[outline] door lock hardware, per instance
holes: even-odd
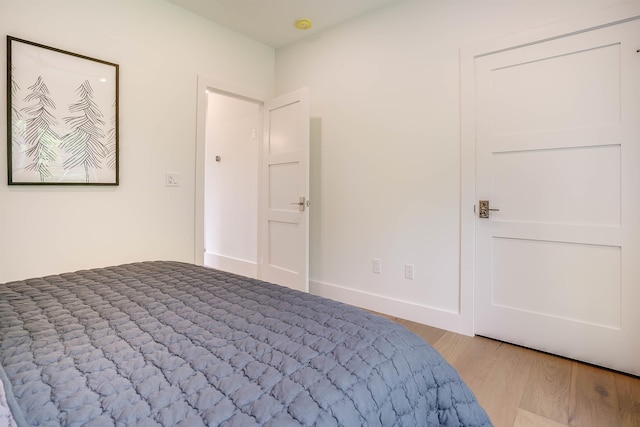
[[[305,202],[306,198],[304,196],[300,196],[302,197],[299,197],[299,201],[290,203],[290,204],[294,205],[298,205],[298,206],[299,211],[303,212],[305,209]]]
[[[498,211],[501,209],[490,208],[490,205],[489,200],[479,200],[479,218],[481,218],[485,219],[490,217],[490,211]]]

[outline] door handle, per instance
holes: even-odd
[[[291,202],[290,204],[294,205],[298,205],[299,209],[299,211],[303,212],[305,209],[305,202],[306,198],[303,196],[299,197],[299,202]]]
[[[479,218],[481,218],[485,219],[490,217],[489,215],[490,211],[498,211],[501,209],[490,208],[490,204],[488,200],[479,200]]]

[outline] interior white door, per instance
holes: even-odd
[[[632,21],[593,30],[476,58],[476,194],[478,199],[490,201],[490,219],[481,219],[476,213],[476,254],[475,333],[630,373],[640,375],[640,233],[640,52],[640,20]]]
[[[261,279],[306,292],[308,292],[309,216],[308,202],[309,192],[309,95],[306,87],[266,102],[264,106],[264,132],[262,156],[262,186],[260,233],[260,267]]]

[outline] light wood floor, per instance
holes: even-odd
[[[566,359],[481,337],[468,337],[397,318],[385,316],[399,323],[421,336],[441,353],[457,370],[473,391],[497,427],[640,427],[640,379]]]

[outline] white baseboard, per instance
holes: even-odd
[[[204,264],[205,266],[232,273],[241,275],[252,278],[257,278],[258,274],[258,268],[257,263],[233,258],[207,252],[204,253]]]
[[[320,296],[366,309],[446,330],[454,332],[461,333],[460,328],[460,317],[459,313],[444,310],[395,299],[318,281],[310,280],[310,293]]]

